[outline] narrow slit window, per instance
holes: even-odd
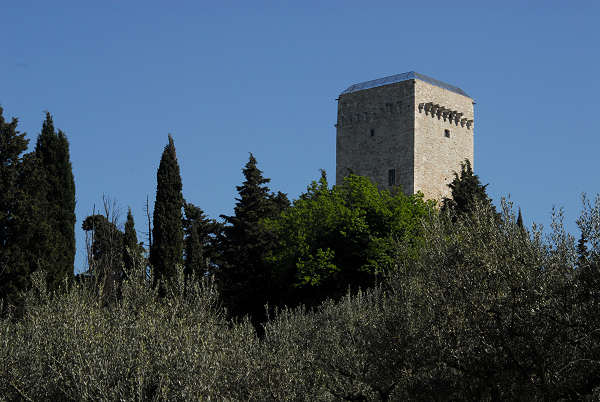
[[[373,137],[374,137],[375,133],[375,130],[374,129],[370,129],[370,136]]]
[[[388,185],[390,186],[394,186],[396,183],[396,173],[395,169],[389,169],[388,172]]]
[[[444,134],[446,138],[450,138],[450,131],[449,129],[445,129],[444,132]]]

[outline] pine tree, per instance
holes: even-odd
[[[185,217],[183,221],[183,225],[185,238],[184,243],[185,258],[184,261],[184,271],[187,276],[195,274],[197,278],[206,275],[210,270],[211,261],[214,262],[215,256],[214,236],[218,231],[219,226],[217,222],[206,217],[201,209],[190,203],[185,203],[184,206]]]
[[[222,259],[218,275],[221,286],[223,299],[231,314],[235,316],[250,315],[255,323],[262,321],[264,317],[264,304],[269,301],[271,290],[270,286],[271,278],[270,267],[266,260],[267,255],[273,250],[276,244],[276,239],[261,223],[262,219],[277,216],[289,203],[286,196],[282,193],[272,194],[266,185],[270,180],[262,176],[262,172],[257,168],[256,160],[251,153],[249,159],[243,170],[245,180],[241,186],[236,186],[239,194],[233,216],[220,215],[228,225],[223,228],[220,245]]]
[[[135,267],[137,262],[141,261],[142,257],[142,252],[140,244],[138,242],[134,220],[131,211],[131,207],[128,210],[127,218],[124,229],[123,246],[123,261],[124,267],[127,272]]]
[[[168,135],[168,143],[164,148],[157,174],[157,190],[154,208],[152,237],[153,241],[150,253],[150,262],[154,272],[156,280],[171,281],[176,277],[176,267],[183,264],[183,241],[182,212],[183,202],[181,177],[174,144],[172,137]]]
[[[65,277],[72,278],[75,253],[75,187],[69,153],[69,144],[65,134],[61,131],[55,132],[52,117],[47,111],[46,119],[43,123],[42,131],[38,137],[35,149],[35,155],[45,176],[45,184],[43,190],[39,195],[42,199],[45,220],[51,230],[52,246],[47,250],[46,257],[49,263],[47,280],[50,288],[56,288]]]
[[[481,203],[486,204],[495,211],[495,208],[492,203],[486,192],[487,185],[482,185],[478,176],[474,174],[469,160],[467,158],[461,165],[461,170],[460,175],[455,172],[453,181],[448,186],[451,190],[452,198],[444,198],[442,202],[442,211],[450,210],[453,215],[470,215],[476,204]]]

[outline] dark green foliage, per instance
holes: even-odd
[[[150,262],[156,280],[167,281],[174,280],[177,270],[177,266],[183,265],[183,239],[182,214],[183,202],[181,177],[174,144],[172,137],[168,135],[168,142],[163,151],[157,174],[157,183],[156,200],[154,206],[152,237],[153,241],[150,253]]]
[[[0,189],[0,258],[0,298],[4,298],[11,304],[20,304],[17,295],[18,291],[24,290],[28,287],[30,273],[42,268],[49,269],[48,252],[54,247],[51,230],[45,218],[45,173],[34,153],[21,155],[27,148],[28,140],[24,139],[25,134],[19,133],[16,129],[18,120],[14,119],[8,124],[2,116],[2,111],[0,107]]]
[[[124,229],[123,246],[123,264],[126,271],[132,270],[136,263],[143,258],[143,247],[138,243],[134,220],[131,212],[131,208],[128,208],[127,218]]]
[[[292,206],[275,219],[268,220],[267,225],[278,237],[279,245],[269,257],[277,275],[276,283],[281,284],[284,302],[291,304],[302,302],[308,304],[317,303],[327,297],[338,297],[344,294],[349,286],[354,290],[372,286],[378,276],[395,264],[396,242],[404,242],[414,247],[422,246],[419,233],[421,220],[433,212],[433,203],[424,201],[421,195],[406,196],[402,192],[392,195],[387,191],[380,191],[368,178],[352,175],[345,178],[344,183],[329,189],[325,171],[318,182],[313,182]]]
[[[579,266],[584,266],[588,262],[589,254],[586,243],[587,243],[587,240],[584,232],[582,230],[577,246],[578,260]]]
[[[302,307],[278,311],[266,324],[260,338],[247,321],[228,322],[219,307],[218,294],[208,279],[186,282],[180,268],[175,282],[167,284],[167,300],[145,280],[130,274],[123,283],[122,297],[108,308],[89,287],[75,284],[65,293],[53,296],[43,287],[43,275],[34,274],[23,320],[0,319],[0,393],[6,400],[227,400],[482,401],[591,401],[600,399],[600,315],[600,278],[594,258],[600,244],[600,198],[580,222],[588,237],[590,257],[589,271],[576,267],[576,242],[565,233],[559,217],[553,223],[551,236],[546,237],[534,227],[530,233],[523,232],[506,203],[500,221],[493,209],[479,205],[467,215],[450,222],[442,215],[432,214],[422,221],[422,237],[428,246],[413,250],[408,243],[399,243],[397,267],[386,273],[379,285],[309,309]],[[413,259],[405,259],[407,248],[415,254]]]
[[[27,148],[29,140],[25,139],[26,134],[17,131],[18,120],[14,117],[9,123],[4,119],[3,110],[0,106],[0,156],[2,163],[0,166],[4,169],[2,179],[5,180],[1,184],[13,184],[16,175],[10,169],[15,169],[21,161],[22,154]],[[7,189],[10,187],[2,187]]]
[[[487,184],[482,186],[478,176],[474,174],[469,160],[466,159],[461,165],[461,170],[460,174],[454,172],[454,180],[448,186],[451,190],[452,198],[444,198],[442,202],[442,211],[449,211],[454,217],[462,215],[469,215],[476,205],[480,203],[487,205],[493,206],[491,199],[487,195],[486,190]]]
[[[120,265],[122,260],[123,233],[118,229],[116,224],[103,215],[95,214],[85,218],[82,224],[82,229],[87,232],[91,232],[92,238],[92,257],[96,262],[108,258],[111,265],[113,264]]]
[[[114,221],[109,220],[106,216],[95,214],[87,217],[82,224],[82,229],[90,234],[91,240],[91,250],[88,263],[89,267],[88,273],[93,276],[97,284],[104,287],[107,294],[111,294],[123,277],[124,261],[123,257],[124,235],[117,227]]]
[[[266,184],[271,180],[262,177],[262,173],[257,167],[255,157],[251,154],[243,172],[245,180],[241,186],[237,186],[238,196],[233,216],[221,215],[227,225],[223,229],[219,239],[220,259],[217,275],[221,286],[223,299],[231,314],[235,316],[250,314],[256,323],[264,318],[264,304],[272,299],[271,268],[266,259],[277,244],[277,238],[261,224],[264,219],[276,216],[290,204],[283,193],[272,194]]]
[[[577,222],[581,232],[581,236],[576,248],[577,266],[574,284],[569,290],[574,293],[573,302],[563,306],[564,315],[574,314],[570,321],[575,323],[574,327],[578,333],[570,339],[570,344],[574,347],[582,360],[567,369],[566,375],[570,377],[570,386],[581,390],[581,394],[590,394],[594,388],[600,388],[600,363],[600,336],[599,332],[600,322],[600,196],[596,196],[593,204],[583,195],[583,210]]]
[[[524,225],[522,215],[521,210],[519,207],[518,211],[517,226],[518,226],[522,229],[524,229]]]
[[[216,221],[207,218],[202,210],[190,203],[184,203],[184,209],[185,217],[183,221],[183,226],[185,238],[184,243],[185,258],[184,259],[184,271],[187,277],[193,274],[198,278],[206,275],[211,271],[211,267],[215,260],[216,254],[215,236],[220,230],[220,226]]]
[[[49,266],[47,274],[48,286],[54,290],[64,278],[71,278],[73,274],[73,268],[75,253],[75,187],[69,153],[69,144],[65,134],[61,131],[55,132],[51,114],[46,112],[46,119],[43,123],[42,130],[36,141],[35,155],[39,163],[40,168],[44,175],[44,183],[40,195],[44,219],[50,228],[51,246],[46,252],[46,258]]]
[[[27,149],[28,142],[25,138],[25,134],[17,131],[17,119],[13,118],[10,122],[4,120],[2,107],[0,110],[0,242],[0,297],[14,303],[17,291],[27,288],[28,278],[31,268],[27,260],[26,251],[22,243],[23,228],[24,212],[28,199],[27,195],[19,185],[25,170],[22,153]]]

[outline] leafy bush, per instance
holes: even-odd
[[[410,256],[412,249],[422,245],[420,231],[422,219],[433,211],[433,202],[424,200],[422,194],[408,196],[398,190],[393,194],[386,190],[379,190],[376,184],[365,177],[351,175],[345,178],[343,183],[329,188],[324,170],[319,181],[313,181],[305,193],[276,218],[264,220],[266,225],[277,237],[279,244],[270,257],[276,282],[282,284],[284,295],[282,299],[289,303],[317,304],[328,297],[336,298],[344,295],[348,288],[370,287],[393,262],[397,251],[396,242],[402,242]]]
[[[586,282],[576,264],[577,257],[573,238],[564,231],[561,211],[555,212],[550,235],[544,238],[541,227],[535,227],[529,232],[517,225],[509,204],[504,201],[502,219],[498,220],[495,210],[488,205],[481,204],[470,217],[452,223],[449,215],[434,216],[426,226],[424,237],[426,245],[417,260],[402,264],[390,275],[389,283],[392,288],[404,287],[407,281],[413,281],[418,289],[418,297],[426,308],[423,318],[429,320],[430,336],[429,355],[447,370],[434,380],[449,392],[444,399],[514,400],[538,400],[581,399],[600,390],[600,361],[598,351],[600,343],[600,323],[597,312],[592,315],[586,303],[600,303],[598,290],[582,299],[579,295]],[[600,214],[587,208],[582,215],[599,225]],[[594,248],[595,259],[588,264],[596,267],[592,276],[598,279],[598,248]]]
[[[182,271],[162,298],[148,280],[130,272],[117,291],[108,294],[85,283],[72,283],[57,294],[45,291],[43,275],[33,276],[34,287],[26,296],[25,316],[17,320],[7,316],[0,321],[0,393],[6,400],[320,400],[589,400],[600,397],[600,275],[600,198],[593,204],[587,203],[579,222],[590,248],[582,259],[577,255],[574,239],[563,230],[560,211],[556,213],[551,234],[545,237],[536,226],[530,232],[517,225],[509,204],[504,204],[502,220],[489,206],[479,206],[465,219],[434,212],[424,219],[420,230],[425,246],[417,248],[400,240],[396,245],[398,258],[388,268],[381,283],[334,301],[328,300],[315,308],[283,308],[267,321],[259,338],[249,320],[229,321],[219,304],[218,295],[210,279],[184,280]],[[415,258],[405,259],[407,247]]]
[[[50,294],[44,288],[43,276],[37,275],[34,279],[35,287],[28,295],[26,316],[21,320],[13,322],[9,319],[2,321],[2,344],[0,348],[0,393],[9,399],[112,400],[182,400],[213,397],[222,398],[243,398],[247,380],[243,365],[249,361],[244,350],[257,342],[252,328],[247,322],[230,327],[218,305],[218,296],[212,283],[206,280],[184,285],[182,277],[169,296],[161,299],[146,281],[132,276],[122,284],[122,299],[108,304],[91,286],[75,284],[62,294]]]

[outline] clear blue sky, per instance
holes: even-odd
[[[235,187],[242,182],[241,169],[253,151],[265,176],[272,178],[272,188],[296,198],[324,168],[334,180],[336,101],[338,94],[351,84],[413,70],[461,87],[475,99],[475,168],[495,201],[507,195],[523,210],[525,221],[549,225],[552,206],[565,206],[568,229],[575,232],[581,192],[594,196],[599,191],[598,160],[600,133],[598,126],[600,78],[600,7],[598,2],[519,1],[492,2],[306,1],[297,2],[113,1],[0,1],[1,24],[0,101],[7,117],[16,116],[34,145],[47,109],[53,114],[56,126],[68,134],[77,193],[77,272],[84,268],[84,238],[80,223],[105,194],[119,202],[124,217],[128,206],[132,207],[138,231],[143,231],[145,195],[154,198],[157,166],[169,132],[174,136],[182,175],[184,197],[215,217],[233,212]]]

